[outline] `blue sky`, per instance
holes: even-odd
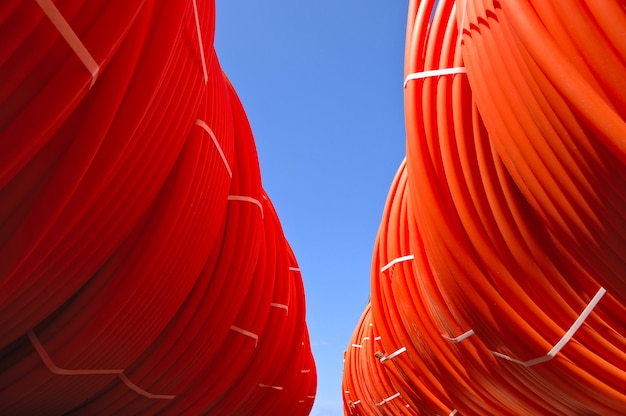
[[[281,0],[216,0],[216,50],[222,66],[235,87],[248,115],[256,141],[264,186],[276,208],[286,236],[295,252],[303,275],[307,302],[307,320],[318,373],[318,392],[312,416],[342,416],[341,385],[343,353],[369,297],[370,267],[374,241],[391,181],[405,153],[403,102],[403,66],[407,1],[362,0],[358,1],[322,0],[311,2]]]

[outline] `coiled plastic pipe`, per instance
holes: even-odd
[[[372,275],[371,323],[380,331],[384,369],[414,414],[450,414],[473,415],[509,414],[616,415],[626,412],[624,298],[624,181],[623,136],[624,122],[623,90],[625,49],[617,34],[626,15],[619,2],[594,3],[466,1],[410,2],[405,61],[405,112],[407,135],[407,159],[392,186],[375,247]],[[365,400],[380,387],[380,377],[361,374],[358,384]],[[346,367],[343,380],[354,380],[359,370]],[[355,410],[346,405],[345,415]]]
[[[0,11],[0,213],[0,414],[83,414],[87,415],[188,414],[309,414],[315,397],[316,373],[306,326],[302,279],[295,257],[284,236],[277,215],[262,186],[254,139],[241,102],[220,66],[214,49],[215,9],[212,1],[163,2],[150,0],[112,1],[32,0],[2,2]]]

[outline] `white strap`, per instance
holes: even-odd
[[[276,303],[273,302],[269,305],[272,307],[281,308],[279,309],[284,309],[287,313],[288,315],[288,306],[284,304]]]
[[[261,211],[262,218],[264,218],[263,209],[262,205],[259,200],[256,199],[248,196],[233,195],[229,195],[227,199],[230,201],[240,201],[253,203],[259,207]]]
[[[389,355],[384,357],[380,358],[380,362],[383,363],[386,361],[394,358],[407,350],[406,347],[403,347],[401,348]]]
[[[406,87],[407,83],[412,80],[415,80],[424,78],[440,76],[467,73],[466,67],[453,67],[451,68],[446,68],[433,70],[429,70],[415,73],[412,73],[407,76],[404,82],[404,87]]]
[[[211,138],[223,162],[230,177],[232,178],[232,172],[228,162],[224,153],[220,145],[220,144],[211,128],[207,125],[205,121],[196,118],[195,124],[203,129]]]
[[[408,261],[414,260],[414,255],[408,255],[400,257],[394,259],[381,268],[380,271],[381,273],[398,263]]]
[[[146,397],[154,399],[166,399],[170,400],[175,398],[175,395],[165,395],[153,394],[141,388],[135,384],[123,373],[124,369],[87,369],[73,370],[60,368],[54,363],[37,337],[31,329],[27,333],[29,339],[40,357],[42,361],[51,372],[58,375],[117,375],[126,386],[137,393]]]
[[[98,76],[100,67],[82,42],[58,9],[51,0],[35,0],[45,14],[80,60],[90,73],[92,78],[90,88],[93,86]]]
[[[266,388],[271,388],[276,390],[280,390],[281,391],[285,389],[281,386],[266,385],[266,384],[259,383],[259,387]]]
[[[255,348],[257,347],[258,343],[258,335],[255,334],[251,332],[238,327],[233,325],[231,325],[230,329],[237,332],[249,337],[253,338],[255,341]]]
[[[117,375],[123,373],[124,369],[86,369],[74,370],[61,368],[57,366],[52,360],[45,349],[32,330],[29,330],[27,334],[29,339],[40,357],[42,361],[51,372],[58,375],[98,375],[113,374]]]
[[[135,392],[148,398],[155,399],[162,399],[171,400],[175,398],[175,395],[169,395],[153,394],[141,388],[135,384],[130,380],[128,378],[125,374],[122,373],[117,376],[124,382],[124,384],[128,387]]]
[[[196,0],[192,0],[194,10],[195,20],[200,52],[200,56],[202,64],[203,70],[204,80],[205,84],[208,83],[208,74],[204,52],[202,37],[200,27],[199,15]]]
[[[445,339],[451,342],[457,343],[473,335],[474,335],[474,331],[471,329],[458,336],[453,338],[443,335],[441,336]]]
[[[521,361],[501,353],[492,351],[492,353],[498,357],[511,361],[524,366],[531,366],[548,361],[555,357],[560,351],[571,339],[577,330],[581,327],[585,320],[591,313],[600,300],[607,291],[602,287],[601,287],[569,329],[545,356],[540,357],[526,361]]]
[[[400,396],[400,393],[398,392],[393,395],[389,397],[384,399],[379,403],[377,403],[377,406],[380,406]]]

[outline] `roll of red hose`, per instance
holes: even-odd
[[[275,211],[263,189],[253,135],[238,96],[222,70],[213,47],[216,11],[212,1],[165,2],[150,0],[125,1],[35,0],[22,2],[8,1],[0,5],[0,154],[0,412],[4,414],[309,414],[315,397],[316,374],[306,327],[302,278]]]

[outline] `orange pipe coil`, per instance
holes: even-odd
[[[316,372],[305,321],[305,298],[300,271],[271,202],[263,190],[254,140],[242,105],[221,68],[214,49],[215,9],[213,1],[99,0],[7,0],[0,5],[0,243],[0,414],[136,414],[305,415],[311,411],[316,389]]]
[[[626,3],[620,2],[434,0],[409,2],[405,62],[405,109],[407,155],[390,190],[374,250],[371,279],[371,299],[345,355],[343,383],[345,415],[445,414],[450,415],[621,415],[626,413],[626,221],[626,98]],[[378,334],[377,347],[355,347],[366,325]],[[378,400],[396,394],[404,413]]]

